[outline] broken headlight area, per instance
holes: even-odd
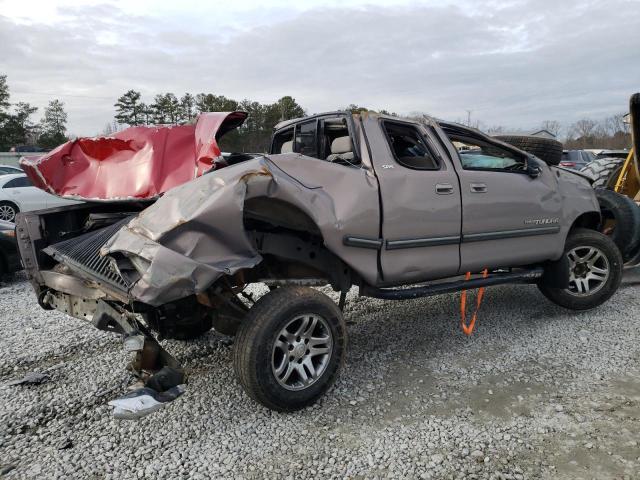
[[[133,285],[147,272],[151,265],[151,262],[142,257],[135,255],[126,255],[117,252],[107,256],[110,262],[111,268],[119,275],[123,278],[127,285]]]

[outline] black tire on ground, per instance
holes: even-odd
[[[626,159],[623,158],[608,157],[594,160],[581,169],[581,172],[585,173],[592,177],[594,180],[593,186],[610,189],[614,188],[618,175]]]
[[[618,247],[622,255],[625,262],[632,258],[636,252],[636,248],[640,242],[640,208],[629,198],[613,191],[601,188],[596,188],[595,191],[600,207],[602,216],[602,221],[599,230],[609,236]]]
[[[569,233],[564,251],[570,261],[570,280],[568,289],[552,288],[541,283],[537,286],[547,298],[558,305],[571,310],[586,310],[599,306],[611,297],[619,287],[622,276],[623,261],[619,250],[610,238],[597,231],[585,229],[576,229]],[[600,276],[601,282],[589,278],[591,274]],[[587,265],[593,260],[593,265]],[[600,273],[606,270],[606,274]],[[588,287],[584,288],[585,282]]]
[[[8,201],[2,201],[0,204],[0,220],[3,220],[11,222],[15,222],[15,218],[16,214],[20,212],[19,208],[13,203]]]
[[[253,305],[239,329],[234,346],[234,369],[237,377],[244,390],[252,399],[275,411],[294,411],[315,403],[333,384],[343,363],[346,344],[346,330],[343,317],[336,304],[326,295],[307,287],[281,287],[264,295]]]
[[[549,165],[557,165],[561,162],[563,148],[562,143],[553,139],[528,135],[497,135],[496,138],[502,141],[534,155]]]

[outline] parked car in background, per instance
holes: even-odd
[[[6,275],[22,269],[15,233],[15,225],[12,223],[0,220],[0,278]]]
[[[11,152],[25,153],[36,152],[44,152],[48,151],[44,148],[36,146],[22,145],[18,146],[16,146],[11,148]]]
[[[0,165],[0,175],[11,174],[19,174],[24,173],[22,169],[18,167],[6,165]]]
[[[50,194],[38,188],[34,187],[30,179],[23,173],[18,174],[9,174],[0,176],[0,220],[13,222],[17,213],[21,211],[29,211],[81,203],[76,201],[61,198]]]
[[[624,149],[620,150],[603,150],[596,155],[596,158],[600,159],[601,158],[620,158],[625,159],[627,158],[629,154],[629,150],[625,150]]]
[[[562,154],[562,159],[559,165],[563,167],[568,168],[579,170],[581,169],[594,160],[595,160],[596,156],[591,152],[584,150],[564,150]]]

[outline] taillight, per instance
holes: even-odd
[[[570,162],[566,161],[564,162],[560,162],[560,166],[567,167],[575,167],[576,165],[576,163],[574,162]]]

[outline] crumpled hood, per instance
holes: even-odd
[[[25,157],[19,162],[35,186],[58,196],[80,200],[111,200],[115,201],[153,199],[172,188],[197,178],[207,171],[225,166],[217,141],[227,132],[240,126],[248,116],[245,112],[217,112],[200,114],[195,124],[176,126],[141,126],[131,127],[107,137],[91,138],[81,138],[65,143],[42,157]]]

